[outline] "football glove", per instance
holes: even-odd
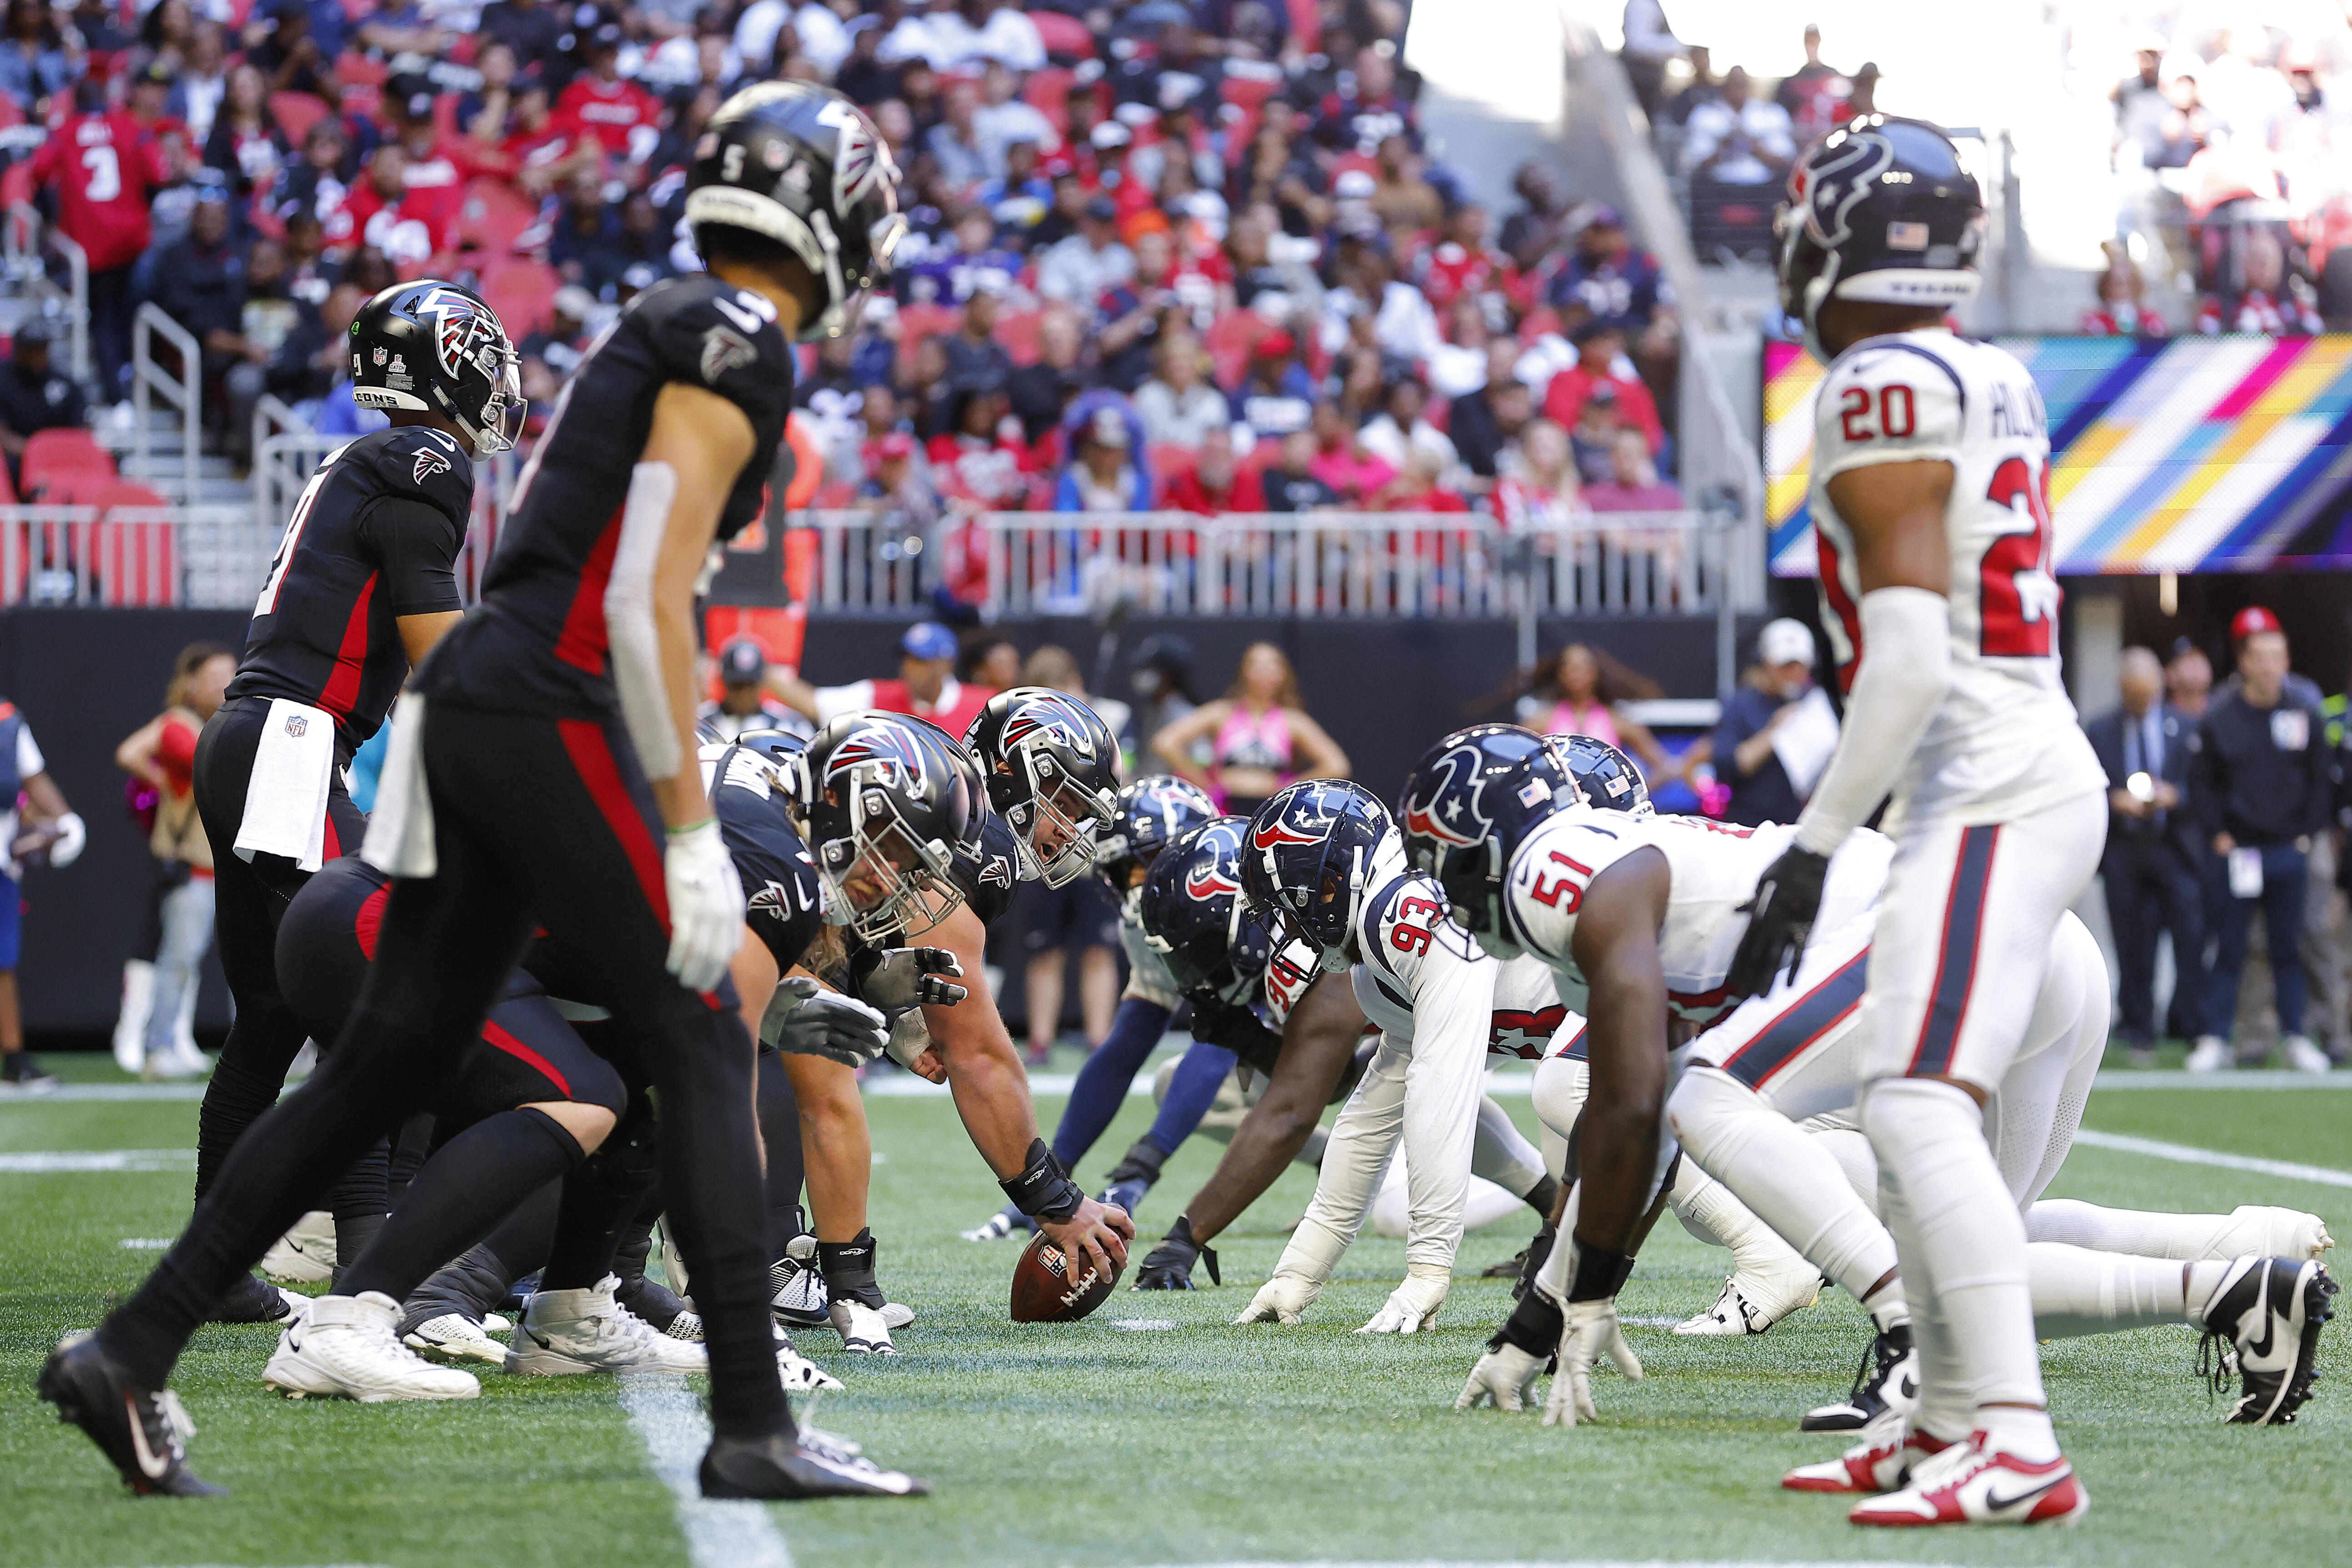
[[[801,975],[782,980],[762,1019],[761,1039],[782,1053],[820,1057],[854,1068],[866,1065],[882,1054],[889,1039],[889,1025],[880,1013],[851,997],[824,990],[814,980]]]
[[[1574,1426],[1580,1419],[1598,1419],[1590,1386],[1591,1369],[1604,1355],[1628,1381],[1639,1381],[1643,1375],[1642,1365],[1623,1338],[1619,1326],[1614,1298],[1570,1302],[1563,1310],[1563,1327],[1558,1352],[1558,1369],[1542,1419],[1543,1426]]]
[[[71,865],[80,855],[87,843],[86,825],[78,814],[68,811],[55,820],[56,837],[47,849],[47,864],[54,868],[63,868]]]
[[[1750,917],[1726,976],[1727,996],[1734,1001],[1769,991],[1784,970],[1793,973],[1801,958],[1821,904],[1829,858],[1792,844],[1760,875],[1751,900],[1738,907]]]
[[[671,935],[666,967],[689,992],[709,993],[729,972],[730,962],[742,941],[745,902],[737,874],[714,817],[688,828],[671,828],[666,841],[664,868]]]
[[[1410,1272],[1376,1315],[1355,1331],[1360,1334],[1393,1333],[1412,1334],[1433,1325],[1448,1293],[1451,1274],[1423,1274]]]
[[[961,977],[963,972],[954,955],[946,949],[921,947],[881,950],[863,949],[851,960],[851,992],[862,1001],[893,1017],[906,1008],[926,1005],[954,1005],[965,998],[969,990],[941,976]]]
[[[1297,1275],[1276,1274],[1260,1287],[1247,1308],[1233,1321],[1236,1325],[1256,1322],[1277,1322],[1286,1325],[1297,1325],[1320,1293],[1322,1284]]]
[[[1188,1290],[1195,1289],[1190,1275],[1196,1261],[1205,1266],[1214,1284],[1222,1285],[1218,1257],[1214,1249],[1194,1240],[1189,1215],[1180,1215],[1160,1243],[1146,1255],[1139,1269],[1133,1289],[1139,1290]]]
[[[1526,1408],[1532,1401],[1534,1385],[1550,1358],[1503,1342],[1485,1352],[1475,1365],[1455,1403],[1455,1410],[1473,1409],[1488,1401],[1498,1410],[1517,1411]]]

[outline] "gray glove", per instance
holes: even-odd
[[[940,976],[961,977],[963,972],[952,952],[935,947],[861,950],[852,960],[852,990],[865,1003],[894,1017],[905,1009],[923,1005],[954,1005],[965,998],[969,990]]]
[[[784,1053],[820,1057],[855,1068],[866,1065],[882,1054],[890,1037],[888,1023],[880,1012],[851,997],[824,990],[815,980],[796,976],[782,980],[761,1020],[761,1041]]]

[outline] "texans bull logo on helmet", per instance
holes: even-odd
[[[1448,845],[1465,847],[1479,843],[1490,825],[1488,814],[1479,806],[1485,781],[1480,776],[1484,759],[1476,747],[1465,745],[1451,750],[1427,776],[1424,786],[1404,803],[1403,827],[1407,834],[1430,837]]]

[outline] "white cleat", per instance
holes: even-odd
[[[817,1328],[827,1324],[829,1299],[827,1283],[817,1262],[818,1244],[815,1236],[805,1233],[790,1240],[784,1257],[771,1267],[772,1312],[777,1322],[787,1327]]]
[[[779,1373],[786,1393],[845,1392],[845,1384],[801,1354],[781,1326],[774,1327]]]
[[[1819,1299],[1822,1278],[1817,1268],[1791,1254],[1786,1265],[1766,1271],[1736,1273],[1728,1278],[1713,1306],[1675,1326],[1674,1333],[1686,1336],[1737,1336],[1763,1334],[1785,1316],[1811,1305]]]
[[[1903,1487],[1864,1500],[1849,1512],[1850,1523],[1885,1527],[1917,1527],[1969,1523],[2048,1524],[2064,1527],[2077,1523],[2089,1511],[2088,1497],[2065,1458],[2033,1464],[1981,1445],[1980,1436],[1955,1444],[1915,1467]]]
[[[2288,1036],[2283,1043],[2290,1069],[2307,1074],[2325,1074],[2333,1070],[2333,1064],[2325,1051],[2321,1049],[2305,1035]]]
[[[894,1331],[907,1326],[915,1321],[916,1314],[914,1309],[905,1304],[897,1302],[887,1302],[881,1310],[882,1321],[887,1328]]]
[[[502,1367],[508,1348],[488,1336],[484,1327],[457,1311],[431,1318],[402,1336],[404,1343],[429,1360],[449,1364],[470,1362]]]
[[[2230,1045],[2217,1036],[2200,1036],[2184,1061],[2185,1069],[2190,1072],[2206,1073],[2223,1071],[2234,1067],[2235,1059]]]
[[[1784,1474],[1781,1485],[1785,1489],[1873,1495],[1895,1490],[1904,1486],[1915,1469],[1949,1447],[1927,1434],[1910,1429],[1906,1413],[1885,1408],[1863,1428],[1861,1441],[1835,1459],[1799,1467]]]
[[[480,1326],[485,1333],[499,1334],[511,1332],[513,1322],[501,1313],[490,1312],[485,1314]]]
[[[663,1335],[616,1302],[617,1277],[608,1275],[591,1289],[542,1290],[532,1295],[502,1363],[507,1373],[561,1375],[596,1373],[708,1371],[708,1355],[702,1345]]]
[[[2230,1261],[2244,1256],[2289,1258],[2300,1260],[2315,1259],[2335,1244],[2322,1219],[2315,1215],[2279,1206],[2247,1205],[2236,1207],[2198,1258],[2204,1260]]]
[[[480,1384],[472,1373],[429,1364],[397,1338],[400,1305],[378,1292],[353,1297],[320,1296],[284,1331],[264,1373],[264,1384],[290,1398],[322,1397],[347,1398],[364,1403],[475,1398]]]
[[[989,1242],[1003,1239],[1017,1235],[1024,1237],[1035,1231],[1034,1222],[1016,1210],[1008,1209],[995,1213],[979,1226],[961,1232],[962,1239],[971,1242]]]
[[[332,1215],[321,1210],[305,1213],[287,1233],[267,1251],[260,1264],[261,1273],[280,1284],[330,1282],[337,1263],[336,1233]]]
[[[844,1300],[832,1301],[828,1311],[833,1327],[842,1336],[845,1351],[853,1355],[898,1356],[882,1311],[854,1300]]]

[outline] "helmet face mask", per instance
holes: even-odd
[[[1244,893],[1277,943],[1302,942],[1316,951],[1326,972],[1342,972],[1351,964],[1356,921],[1381,862],[1395,854],[1395,828],[1385,807],[1360,784],[1336,780],[1306,780],[1285,787],[1265,802],[1254,818],[1242,868]]]
[[[1244,897],[1241,869],[1248,822],[1238,816],[1215,817],[1179,836],[1158,856],[1138,896],[1139,917],[1149,946],[1162,954],[1180,992],[1209,991],[1229,1004],[1247,1004],[1252,987],[1262,980],[1274,946],[1266,927]]]
[[[1117,742],[1100,718],[1084,703],[1053,689],[1023,686],[996,695],[976,718],[965,743],[982,773],[991,804],[1014,833],[1024,879],[1059,889],[1091,872],[1097,863],[1097,842],[1118,821]]]
[[[520,387],[519,353],[496,313],[478,294],[453,284],[430,279],[392,287],[369,300],[354,318],[348,337],[354,405],[385,411],[437,414],[462,432],[474,457],[483,459],[514,448],[522,432],[529,407]]]
[[[957,848],[978,837],[982,816],[968,760],[945,734],[918,720],[859,712],[833,721],[796,756],[777,747],[790,761],[792,791],[829,905],[828,918],[869,942],[919,934],[943,921],[964,899],[951,870]]]

